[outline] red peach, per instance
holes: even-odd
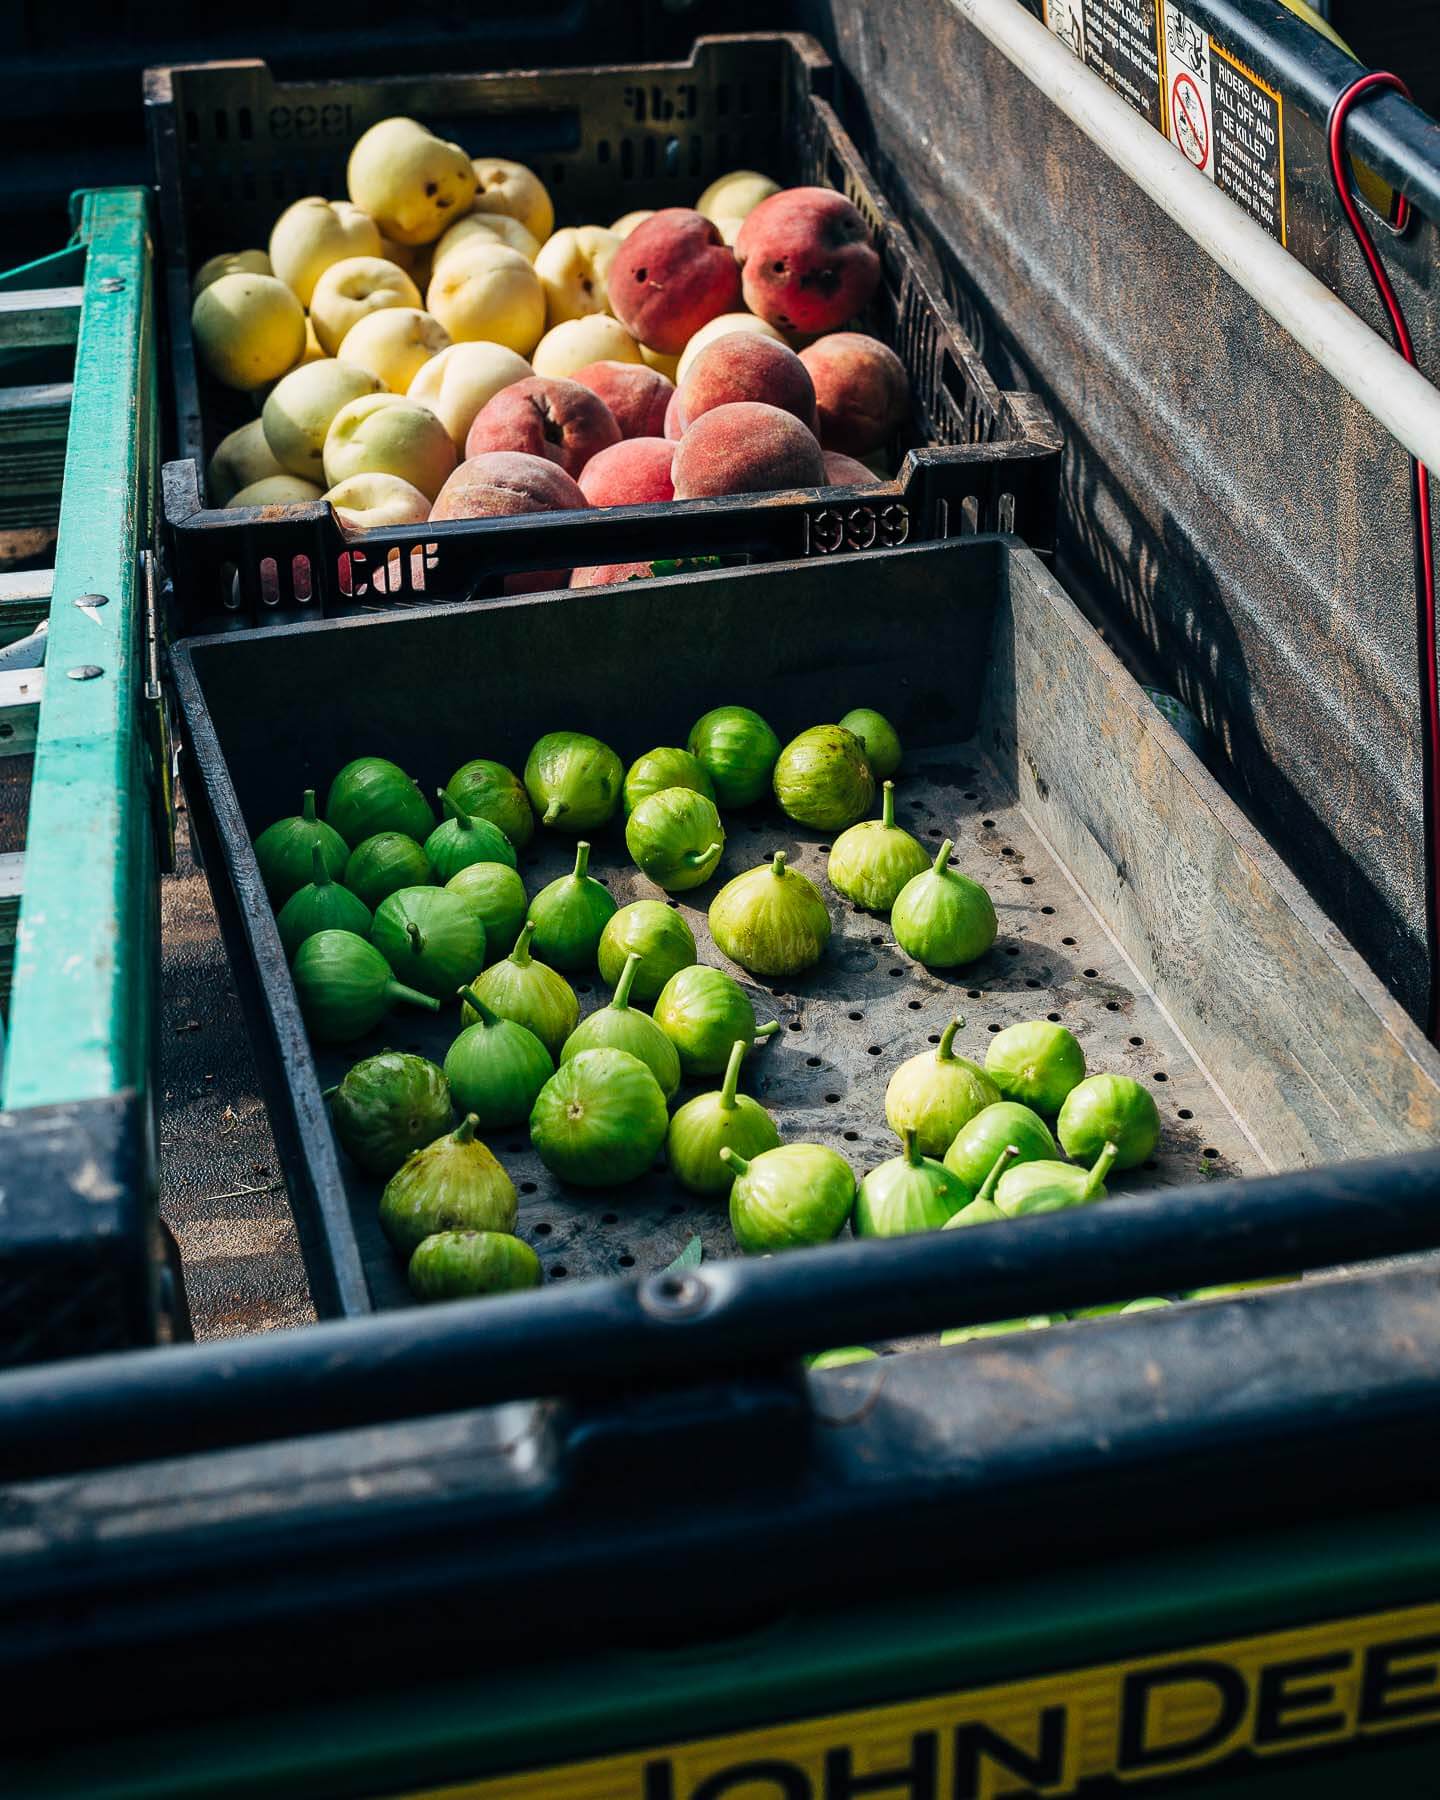
[[[480,409],[470,427],[464,448],[467,459],[495,452],[514,452],[543,458],[561,467],[568,476],[577,477],[592,455],[620,440],[620,428],[602,399],[587,386],[564,378],[528,377],[496,392]]]
[[[554,463],[536,455],[503,451],[484,453],[462,462],[445,482],[430,513],[431,521],[499,517],[588,507],[588,502],[574,480]]]
[[[625,563],[577,568],[572,572],[569,585],[573,589],[588,588],[625,582],[635,578],[648,579],[654,575],[652,564],[648,562]]]
[[[763,401],[793,415],[818,437],[819,425],[814,384],[804,363],[790,347],[750,331],[737,331],[720,337],[702,350],[690,367],[680,388],[680,412],[687,430],[699,417],[719,406],[744,401]]]
[[[623,439],[662,437],[668,403],[675,390],[674,385],[666,376],[644,364],[632,364],[615,361],[598,361],[576,371],[572,379],[591,389],[605,402],[617,422]]]
[[[850,487],[878,485],[881,479],[865,464],[844,453],[826,450],[823,454],[827,485]]]
[[[837,332],[822,338],[799,354],[812,379],[818,404],[822,446],[859,457],[880,449],[909,416],[910,390],[908,374],[899,356],[879,340],[861,333]]]
[[[760,203],[745,219],[734,248],[741,267],[745,300],[750,310],[784,331],[806,336],[833,330],[864,310],[880,280],[880,263],[864,217],[845,196],[826,188],[805,187],[783,190]]]
[[[679,390],[677,388],[668,402],[663,423],[663,436],[673,441],[678,441],[683,435],[685,427],[680,402]]]
[[[678,356],[691,336],[714,316],[740,308],[740,270],[718,227],[692,208],[666,208],[655,213],[626,237],[611,266],[607,285],[611,310],[632,335],[651,350]]]
[[[580,477],[579,488],[592,507],[655,504],[667,502],[675,498],[671,470],[676,444],[657,436],[624,440],[599,453],[587,466]]]
[[[789,412],[760,402],[736,402],[714,408],[688,428],[676,449],[672,471],[677,499],[826,485],[823,456],[815,436]]]

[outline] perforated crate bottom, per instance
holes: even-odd
[[[985,883],[996,905],[1000,934],[987,956],[959,971],[929,972],[898,951],[885,920],[842,903],[824,879],[829,842],[765,808],[726,816],[726,851],[711,883],[677,898],[704,962],[729,967],[708,936],[707,905],[722,883],[781,850],[827,893],[834,929],[825,957],[803,976],[768,987],[741,975],[761,1023],[778,1018],[783,1028],[746,1059],[741,1084],[772,1111],[783,1141],[821,1142],[840,1152],[860,1176],[898,1151],[884,1116],[885,1086],[898,1063],[936,1044],[950,1015],[964,1014],[956,1048],[982,1062],[990,1035],[1019,1020],[1047,1017],[1064,1023],[1084,1045],[1089,1070],[1127,1073],[1147,1084],[1157,1100],[1164,1130],[1154,1160],[1110,1182],[1112,1194],[1264,1171],[1263,1158],[1114,939],[976,745],[968,743],[917,754],[897,778],[897,820],[933,849],[953,836],[956,867]],[[664,1267],[697,1234],[708,1258],[736,1255],[724,1202],[697,1202],[671,1182],[662,1166],[624,1190],[580,1190],[557,1183],[531,1149],[522,1129],[488,1134],[520,1193],[519,1233],[539,1254],[547,1282],[648,1272]],[[352,1063],[386,1045],[421,1052],[439,1063],[460,1025],[454,1007],[434,1017],[401,1006],[366,1041],[317,1053],[322,1086],[337,1082]],[[403,1270],[378,1229],[379,1185],[345,1166],[352,1215],[374,1302],[379,1308],[409,1303]],[[594,839],[590,868],[621,904],[658,893],[627,859],[620,825],[614,822]],[[521,871],[531,893],[571,868],[575,840],[540,831],[521,857]],[[596,975],[573,978],[585,1014],[609,1000],[604,983]],[[676,1103],[719,1082],[685,1082]]]

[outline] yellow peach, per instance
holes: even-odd
[[[609,228],[612,233],[623,240],[640,224],[655,215],[653,209],[637,209],[626,213],[612,223]]]
[[[331,201],[320,196],[310,196],[294,202],[278,218],[270,235],[269,254],[276,275],[290,286],[304,306],[309,306],[319,276],[334,263],[356,256],[377,257],[381,254],[380,232],[372,219],[346,200]]]
[[[476,175],[469,158],[459,146],[441,139],[411,118],[388,118],[370,127],[353,146],[347,167],[347,187],[351,201],[374,219],[382,234],[405,246],[433,243],[451,222],[468,209],[476,188]]]
[[[779,184],[758,171],[741,169],[729,172],[711,183],[695,203],[695,209],[718,225],[725,219],[743,220],[762,201],[780,191]]]
[[[497,343],[469,342],[446,347],[419,368],[407,391],[407,397],[431,410],[443,422],[457,450],[462,452],[474,416],[496,392],[535,373],[525,358]]]
[[[289,473],[319,482],[323,475],[323,449],[332,420],[351,400],[380,391],[381,384],[372,371],[330,358],[298,366],[277,383],[266,400],[261,418],[265,439],[278,462]]]
[[[545,324],[545,295],[537,273],[520,253],[500,244],[487,244],[478,239],[451,254],[431,279],[426,302],[427,310],[437,318],[455,342],[486,341],[498,342],[526,357],[540,340]]]
[[[525,165],[502,158],[475,158],[472,163],[477,185],[472,209],[479,214],[500,213],[519,220],[539,243],[543,244],[554,229],[554,209],[549,195],[539,178]]]
[[[641,355],[645,364],[663,374],[673,382],[676,381],[679,357],[655,350],[648,346],[641,345]]]
[[[229,433],[217,446],[208,466],[206,478],[206,492],[209,504],[214,507],[225,507],[233,494],[254,482],[286,473],[266,441],[261,420],[257,418]]]
[[[378,473],[352,475],[322,495],[333,507],[342,524],[355,529],[366,529],[423,523],[429,518],[430,500],[409,482],[393,475]]]
[[[338,352],[340,360],[369,371],[384,387],[403,395],[421,366],[452,342],[446,330],[428,313],[414,308],[389,308],[363,317],[345,336]]]
[[[311,502],[320,499],[323,491],[316,483],[288,474],[265,477],[234,493],[227,504],[229,508],[255,506],[288,505]]]
[[[442,422],[426,408],[402,396],[378,392],[352,401],[335,415],[324,445],[323,464],[326,483],[330,489],[358,474],[389,474],[410,483],[433,501],[457,462],[456,448]]]
[[[638,364],[642,362],[641,347],[625,328],[607,314],[593,314],[561,322],[548,331],[537,346],[531,359],[535,374],[550,377],[567,377],[595,361],[615,361]]]
[[[192,300],[223,275],[241,273],[270,275],[274,273],[270,259],[264,251],[256,249],[221,253],[208,259],[192,278]]]
[[[609,312],[608,285],[610,268],[623,240],[615,234],[597,226],[569,227],[554,233],[542,247],[533,265],[545,291],[548,326],[553,327],[567,321]]]
[[[192,309],[191,328],[199,358],[214,378],[229,387],[250,391],[278,378],[299,360],[305,346],[305,315],[295,294],[276,277],[259,274],[233,273],[218,277],[199,294]]]
[[[480,214],[472,212],[451,226],[433,248],[432,269],[438,269],[444,259],[459,248],[477,241],[497,242],[520,253],[533,265],[541,247],[540,243],[520,221],[501,213]]]
[[[396,265],[377,257],[350,257],[333,264],[318,278],[312,296],[310,314],[318,340],[328,356],[336,355],[345,336],[360,319],[374,312],[393,307],[419,308],[421,301],[419,291],[408,275]]]

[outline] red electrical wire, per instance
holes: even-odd
[[[1427,933],[1430,966],[1427,1029],[1432,1040],[1440,1041],[1440,671],[1437,661],[1436,585],[1431,526],[1428,469],[1411,457],[1412,497],[1415,527],[1415,563],[1418,650],[1422,704],[1423,827],[1425,840]],[[1327,131],[1332,178],[1336,192],[1392,327],[1400,355],[1412,366],[1418,366],[1411,336],[1398,298],[1359,210],[1346,167],[1343,142],[1345,124],[1353,106],[1376,91],[1391,90],[1411,98],[1405,83],[1393,73],[1375,71],[1360,76],[1338,96],[1330,112]],[[1403,232],[1409,216],[1409,203],[1399,195],[1395,223]]]

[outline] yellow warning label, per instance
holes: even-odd
[[[1440,1722],[1440,1603],[1299,1628],[1020,1681],[680,1743],[412,1794],[405,1800],[860,1800],[994,1800],[1023,1793],[1063,1797],[1091,1778],[1114,1776],[1139,1785],[1155,1783],[1241,1755],[1282,1756]]]

